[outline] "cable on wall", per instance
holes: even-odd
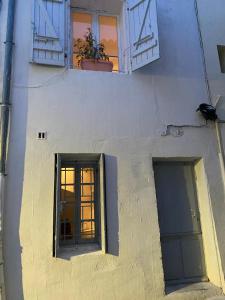
[[[183,127],[184,128],[200,128],[207,127],[208,125],[206,121],[205,124],[195,125],[182,124],[180,125],[172,124],[166,125],[164,130],[161,134],[161,136],[165,136],[163,137],[170,135],[174,137],[180,137],[184,135]]]
[[[41,87],[53,85],[57,83],[66,73],[68,69],[69,68],[64,68],[63,71],[48,78],[46,81],[32,85],[15,84],[13,84],[13,87],[17,88],[28,89],[32,89],[41,88]],[[52,82],[54,79],[59,79],[56,81]]]

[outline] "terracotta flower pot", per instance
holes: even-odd
[[[102,60],[88,59],[82,59],[80,65],[81,65],[81,69],[84,70],[101,71],[108,72],[112,72],[113,67],[113,63],[109,61]]]

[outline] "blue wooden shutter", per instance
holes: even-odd
[[[65,4],[65,0],[34,0],[33,25],[33,42],[32,61],[33,63],[50,65],[59,66],[65,66]]]
[[[131,62],[132,71],[140,68],[158,59],[159,59],[159,41],[158,34],[157,15],[156,0],[129,0],[128,3],[130,32]]]

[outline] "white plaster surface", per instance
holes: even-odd
[[[161,136],[167,124],[201,125],[203,121],[195,111],[199,104],[207,100],[200,46],[193,0],[158,1],[161,59],[131,75],[58,69],[50,67],[29,65],[31,38],[31,3],[25,0],[19,0],[17,4],[14,68],[14,76],[12,94],[12,112],[9,150],[7,200],[5,207],[5,243],[4,247],[6,271],[7,300],[59,300],[63,299],[74,300],[128,300],[193,299],[204,299],[206,295],[200,297],[194,292],[189,297],[182,295],[165,296],[158,221],[152,164],[152,157],[203,158],[204,166],[204,185],[207,190],[203,199],[213,207],[211,217],[206,207],[205,219],[212,222],[205,227],[210,229],[208,233],[204,232],[204,247],[208,247],[208,241],[217,240],[208,250],[207,255],[216,255],[217,246],[219,258],[215,258],[215,265],[208,262],[208,276],[212,283],[219,287],[223,285],[220,272],[224,272],[225,260],[225,247],[224,243],[225,217],[224,189],[218,156],[215,129],[213,123],[205,128],[183,128],[184,133],[182,137]],[[90,255],[74,256],[69,260],[52,258],[54,178],[54,153],[106,153],[108,238],[109,253],[105,255]],[[44,142],[36,139],[36,131],[46,131],[48,138]]]
[[[217,45],[225,45],[225,30],[224,26],[225,22],[224,17],[224,1],[222,0],[210,1],[212,0],[197,0],[199,12],[200,21],[202,32],[203,42],[206,61],[207,70],[212,96],[215,97],[218,95],[225,96],[225,84],[224,86],[225,78],[225,74],[221,73],[217,49]]]

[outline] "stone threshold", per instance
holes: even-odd
[[[201,282],[199,283],[182,284],[171,286],[166,288],[166,296],[163,298],[166,300],[218,300],[225,300],[225,296],[223,294],[222,289],[217,287],[211,283],[209,282]]]

